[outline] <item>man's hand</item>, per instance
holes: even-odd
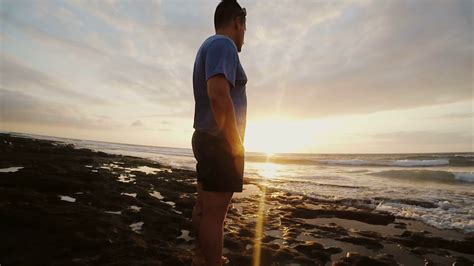
[[[231,153],[233,157],[242,156],[244,154],[245,150],[243,144],[239,143],[234,143],[236,144],[231,145]]]

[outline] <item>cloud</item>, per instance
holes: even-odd
[[[281,14],[275,26],[264,22],[268,17],[262,16],[249,23],[257,28],[248,38],[249,45],[242,55],[245,66],[250,65],[248,93],[252,111],[263,114],[270,110],[299,117],[319,117],[402,109],[461,101],[472,97],[473,81],[473,46],[472,13],[465,10],[472,10],[472,1],[419,1],[407,3],[403,1],[368,1],[364,2],[342,2],[338,5],[322,5],[331,16],[324,20],[313,22],[309,19],[318,10],[317,4],[311,5],[304,2],[305,10]],[[280,5],[271,5],[264,11],[270,14],[279,14]],[[266,29],[257,25],[267,25]],[[264,98],[274,100],[260,101]],[[260,40],[255,43],[252,38]]]
[[[148,101],[161,104],[167,106],[177,107],[186,99],[185,103],[189,102],[192,92],[188,92],[184,91],[185,88],[175,74],[174,70],[170,69],[164,65],[149,64],[137,61],[132,58],[124,57],[114,59],[112,63],[102,69],[104,76],[104,82],[105,82],[117,88],[131,91],[142,97],[144,101]]]
[[[353,134],[355,138],[353,138],[348,147],[342,148],[341,152],[345,152],[348,148],[355,147],[359,145],[358,149],[363,149],[367,151],[379,153],[392,153],[390,152],[402,153],[451,152],[474,152],[474,136],[472,131],[463,131],[455,129],[423,130],[411,130],[407,129],[390,132],[378,133],[371,134],[367,133]]]
[[[27,90],[31,93],[39,95],[41,94],[48,96],[60,96],[64,98],[70,98],[77,100],[81,100],[85,102],[99,104],[103,104],[107,102],[100,98],[82,93],[79,93],[73,90],[67,88],[65,84],[59,80],[41,71],[33,69],[14,58],[9,56],[0,55],[0,64],[1,86],[4,88],[13,89],[23,91]]]
[[[473,85],[473,56],[472,1],[344,1],[293,1],[275,0],[270,4],[260,1],[241,1],[248,11],[246,40],[240,58],[249,78],[247,85],[249,116],[289,115],[301,118],[314,118],[395,110],[460,101],[472,97]],[[78,110],[89,110],[91,103],[98,103],[91,112],[110,114],[119,109],[134,119],[140,119],[148,124],[147,117],[174,119],[185,117],[191,119],[194,108],[192,89],[192,68],[197,50],[205,38],[213,34],[212,16],[217,2],[201,1],[84,1],[27,3],[20,1],[6,1],[0,16],[6,38],[2,52],[2,86],[13,92],[26,91],[35,97],[33,103],[40,101],[36,92],[49,96],[71,100]],[[62,67],[67,70],[60,78],[50,69]],[[75,112],[71,112],[71,123],[77,123]],[[76,55],[81,60],[71,60],[70,54]],[[106,95],[111,101],[99,103]],[[24,63],[34,54],[31,64]]]
[[[134,121],[130,126],[133,127],[142,127],[144,126],[142,122],[139,120]]]
[[[17,32],[21,32],[32,38],[36,42],[42,42],[60,49],[64,49],[79,55],[96,57],[102,58],[105,54],[100,50],[95,47],[90,45],[85,42],[76,39],[76,40],[57,33],[53,33],[40,27],[41,23],[36,24],[23,21],[15,15],[5,11],[0,12],[0,20],[4,28],[2,31],[10,29],[6,27],[12,26]],[[59,27],[66,27],[62,32],[68,33],[67,24],[63,24]],[[8,11],[8,8],[4,9]]]
[[[374,134],[368,135],[378,141],[388,143],[402,143],[407,146],[412,145],[418,146],[427,145],[445,145],[447,144],[452,145],[461,144],[465,146],[465,148],[469,148],[473,149],[474,137],[472,133],[468,133],[460,131],[439,132],[429,131],[397,131],[399,132],[383,133]]]
[[[139,117],[146,118],[164,118],[168,119],[183,118],[189,118],[193,116],[194,108],[190,108],[188,107],[180,110],[167,112],[148,114],[150,115],[143,115]],[[169,121],[165,121],[170,124],[173,122]]]
[[[111,129],[123,126],[106,116],[88,116],[84,114],[79,109],[72,106],[42,99],[25,93],[0,88],[0,120],[3,123],[22,123],[48,125],[61,126],[76,128]]]
[[[437,116],[433,116],[430,118],[441,119],[471,119],[474,117],[474,113],[470,112],[466,113],[454,113]]]
[[[130,127],[135,128],[139,128],[140,130],[163,131],[172,131],[177,129],[173,128],[173,124],[171,121],[163,120],[155,121],[157,120],[148,120],[146,124],[141,120],[139,119],[134,121],[134,122],[130,124]],[[148,126],[150,125],[154,125],[152,127]]]
[[[92,78],[87,86],[94,87],[100,86],[110,88],[110,92],[105,90],[98,91],[98,94],[117,93],[127,91],[141,97],[143,101],[161,105],[164,108],[189,108],[193,99],[190,79],[195,51],[203,35],[196,31],[196,24],[188,18],[202,19],[197,13],[186,18],[186,11],[171,3],[163,4],[158,1],[144,1],[129,3],[119,1],[85,2],[80,0],[58,5],[48,3],[27,7],[14,2],[6,2],[6,9],[13,12],[1,12],[1,19],[10,29],[4,34],[9,37],[10,42],[16,42],[15,34],[22,34],[40,47],[37,54],[44,61],[56,59],[52,62],[69,63],[69,72],[76,72],[83,80]],[[43,51],[49,47],[59,48],[66,56],[59,58],[49,50]],[[174,16],[169,16],[173,13],[180,13],[179,17],[185,19],[180,23],[172,23]],[[198,3],[188,2],[196,10],[203,9]],[[194,36],[196,44],[190,44],[188,36]],[[79,59],[72,61],[70,54],[77,55]],[[9,42],[9,46],[15,45]]]

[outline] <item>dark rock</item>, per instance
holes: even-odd
[[[112,155],[85,149],[75,149],[70,145],[55,145],[50,141],[11,137],[0,133],[0,166],[24,166],[21,170],[11,173],[2,173],[0,180],[0,219],[2,223],[0,247],[2,265],[35,265],[39,262],[43,265],[104,265],[113,263],[117,265],[190,265],[190,256],[180,258],[182,251],[174,247],[182,240],[176,239],[182,228],[190,231],[191,223],[187,218],[172,212],[170,206],[159,201],[143,200],[150,188],[148,181],[152,176],[137,176],[137,184],[124,184],[117,181],[117,175],[106,169],[98,169],[104,164],[109,164],[117,161],[125,167],[149,166],[157,168],[157,164],[146,159]],[[140,233],[133,233],[129,225],[140,220],[144,222]],[[180,182],[181,190],[194,188],[192,184]],[[59,195],[73,197],[75,202],[69,202],[61,200]],[[133,212],[128,208],[132,205],[143,207],[140,212]],[[178,203],[184,207],[189,207],[190,200],[183,199]],[[137,193],[137,198],[121,195],[120,192]],[[166,187],[167,183],[158,180],[154,187]],[[105,213],[105,211],[121,211],[121,215]],[[179,199],[179,193],[173,192],[170,198]],[[2,145],[5,141],[13,145]],[[92,170],[84,165],[92,165]],[[122,174],[124,170],[116,170]]]
[[[193,243],[178,237],[183,229],[192,232],[191,214],[196,198],[196,180],[194,171],[175,169],[148,175],[135,170],[135,183],[123,183],[116,181],[119,175],[126,174],[125,169],[145,166],[160,168],[161,164],[142,158],[108,154],[87,149],[80,149],[57,142],[16,137],[0,133],[0,167],[24,166],[20,171],[0,174],[0,237],[0,263],[6,265],[72,265],[191,265],[192,254],[188,246]],[[376,249],[380,248],[382,241],[402,245],[405,250],[414,254],[443,256],[457,265],[473,265],[469,259],[449,255],[450,251],[471,254],[474,249],[474,234],[466,234],[465,238],[456,240],[437,237],[427,231],[413,232],[411,223],[403,224],[404,219],[393,220],[393,216],[387,214],[374,212],[368,208],[350,207],[341,202],[337,203],[309,198],[269,188],[266,192],[267,206],[272,206],[265,213],[264,230],[282,230],[284,242],[280,245],[271,242],[277,238],[265,234],[261,239],[261,265],[286,265],[290,263],[298,263],[302,265],[326,265],[330,260],[332,254],[339,254],[344,251],[338,247],[325,248],[321,243],[296,240],[298,236],[334,239]],[[253,248],[246,247],[254,244],[256,222],[254,216],[258,211],[260,196],[235,199],[236,203],[244,204],[243,213],[228,211],[224,245],[229,251],[230,265],[246,266],[252,264]],[[334,222],[327,224],[310,224],[298,218],[314,218],[318,217],[337,218],[367,223],[367,231],[348,230]],[[393,256],[382,256],[368,257],[362,255],[338,260],[339,265],[395,265]],[[371,231],[372,225],[385,225],[392,222],[397,227],[410,229],[397,236],[380,234]],[[133,232],[129,225],[138,222],[145,222],[139,232]],[[154,190],[159,191],[166,199],[160,200],[148,194]],[[75,202],[62,201],[58,195],[65,195],[75,198]],[[265,192],[264,186],[252,180],[244,179],[244,183],[257,185]],[[112,163],[121,166],[112,170],[100,167]],[[139,212],[129,209],[133,204],[142,208]],[[120,195],[124,193],[137,193],[136,197]],[[175,207],[168,205],[163,201],[174,201]],[[106,211],[122,212],[120,214],[106,213]]]
[[[342,252],[343,250],[341,248],[337,247],[330,247],[328,248],[327,248],[324,250],[328,253],[333,254],[337,254]]]
[[[277,238],[270,235],[266,235],[262,238],[262,242],[267,243],[272,241],[276,239],[277,239]]]
[[[267,246],[262,245],[260,249],[260,265],[271,265],[272,261],[273,263],[274,261],[273,255],[274,256],[276,252],[275,250],[270,248]]]
[[[290,249],[286,248],[282,248],[282,249],[276,251],[275,255],[274,256],[274,261],[291,261],[295,256],[295,255]]]
[[[228,259],[229,257],[230,265],[235,266],[239,266],[252,265],[252,258],[251,256],[238,253],[232,253],[227,255]]]
[[[391,257],[386,255],[381,255],[374,257],[370,257],[359,255],[352,255],[354,256],[349,256],[341,259],[335,262],[333,262],[333,266],[369,266],[367,265],[374,266],[395,266],[399,264]]]
[[[304,207],[294,208],[288,209],[288,211],[291,211],[295,217],[307,219],[322,217],[334,217],[344,219],[354,220],[362,222],[369,224],[380,225],[387,225],[395,221],[395,217],[390,214],[380,213],[365,211],[342,210],[332,209],[308,209]]]
[[[250,231],[250,230],[246,228],[243,228],[239,230],[239,236],[244,237],[253,237],[254,235],[254,233]]]
[[[462,257],[456,257],[456,259],[452,265],[455,266],[470,266],[474,265],[474,263],[470,260],[466,258]]]
[[[324,246],[320,244],[313,241],[307,241],[303,244],[295,245],[294,249],[309,257],[309,258],[316,259],[323,262],[331,260],[330,259],[330,254],[326,252]]]
[[[305,256],[297,256],[295,257],[294,257],[292,262],[295,263],[297,263],[301,265],[315,265],[320,266],[324,265],[324,263],[320,261],[317,261],[313,259],[311,259]]]
[[[238,242],[233,239],[228,238],[224,238],[224,246],[230,249],[236,250],[241,248],[241,246]]]
[[[398,243],[408,247],[421,247],[433,249],[437,249],[438,248],[450,250],[468,254],[472,254],[474,249],[474,240],[467,238],[463,240],[459,240],[445,239],[439,237],[435,237],[431,236],[425,232],[414,232],[406,230],[399,237],[395,237],[389,238],[390,241]]]
[[[356,233],[359,235],[370,238],[381,239],[383,238],[379,233],[371,231],[357,231]]]
[[[368,238],[358,237],[338,237],[340,238],[336,238],[336,240],[364,246],[367,248],[372,249],[379,249],[383,248],[383,245],[379,241]]]

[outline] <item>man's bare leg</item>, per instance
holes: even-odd
[[[195,257],[193,263],[193,265],[203,265],[204,263],[204,256],[201,250],[200,244],[200,240],[199,236],[200,226],[202,215],[203,206],[202,197],[202,184],[201,182],[197,182],[197,193],[198,193],[195,205],[194,206],[192,213],[192,218],[193,234],[195,237]]]
[[[223,227],[229,205],[233,195],[233,192],[212,192],[203,190],[202,193],[203,207],[203,211],[200,223],[199,235],[201,248],[204,254],[207,266],[222,266],[223,234]]]
[[[197,182],[197,197],[192,213],[192,218],[193,234],[195,235],[196,241],[196,245],[199,245],[199,233],[200,223],[202,215],[203,204],[202,199],[202,184],[201,182]]]

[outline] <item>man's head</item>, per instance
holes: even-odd
[[[221,34],[227,35],[234,40],[238,50],[240,53],[244,41],[244,37],[246,29],[246,10],[239,5],[236,0],[222,0],[216,8],[214,16],[214,24],[216,33]]]

